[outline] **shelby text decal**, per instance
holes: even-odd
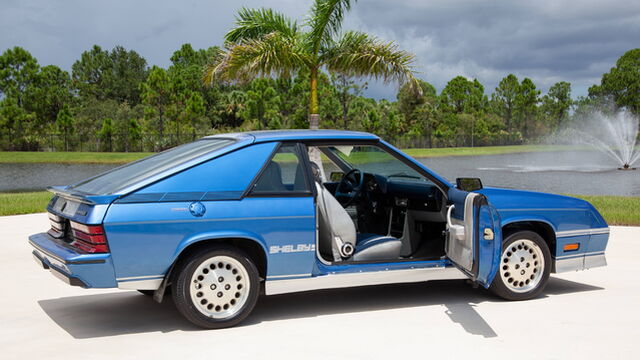
[[[269,250],[270,254],[285,253],[306,252],[311,251],[315,251],[315,244],[296,244],[298,245],[288,244],[290,245],[274,246],[270,246]]]

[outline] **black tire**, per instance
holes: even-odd
[[[526,300],[539,296],[544,289],[547,283],[550,274],[551,262],[552,261],[549,249],[543,238],[538,234],[532,231],[519,231],[508,236],[503,243],[499,270],[491,284],[490,289],[494,294],[504,299],[513,301]],[[540,270],[534,272],[533,268],[529,269],[529,260],[514,264],[507,255],[512,254],[511,250],[522,245],[530,244],[529,241],[537,245],[538,249],[530,249],[533,254],[540,252],[544,260]],[[529,290],[529,283],[513,281],[513,277],[506,276],[511,271],[522,272],[527,271],[526,275],[534,276],[538,284],[532,285]],[[518,285],[523,287],[527,291],[522,290],[516,291]],[[534,261],[538,257],[533,257],[530,261]],[[543,275],[537,275],[538,271]],[[521,247],[519,251],[524,251]],[[505,257],[507,257],[507,261],[505,263]]]
[[[202,328],[217,329],[235,326],[246,318],[254,308],[260,292],[260,283],[258,271],[251,258],[239,249],[225,245],[215,245],[210,247],[198,250],[182,261],[175,270],[172,277],[172,296],[177,309],[189,321]],[[191,287],[195,286],[193,281],[194,273],[205,263],[215,257],[228,257],[237,261],[236,266],[242,266],[247,276],[245,283],[244,303],[237,306],[236,313],[224,318],[215,318],[202,312],[202,306],[195,303],[196,299],[191,294]],[[219,291],[225,284],[221,282]],[[201,284],[205,284],[205,278]],[[228,297],[225,292],[224,298]]]

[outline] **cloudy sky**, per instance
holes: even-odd
[[[510,73],[531,78],[544,91],[557,80],[572,82],[574,96],[585,95],[589,86],[598,82],[602,73],[608,71],[622,54],[629,49],[640,47],[640,1],[622,0],[538,0],[534,1],[498,0],[360,0],[345,20],[345,29],[363,30],[387,40],[395,40],[405,49],[416,53],[416,69],[421,77],[441,90],[452,77],[459,75],[480,79],[489,94],[502,77]],[[222,37],[232,25],[238,7],[273,7],[302,22],[312,0],[236,0],[232,1],[202,0],[167,1],[163,0],[0,0],[0,51],[17,45],[26,48],[43,64],[55,64],[68,70],[81,53],[96,44],[109,49],[116,45],[136,50],[152,65],[168,66],[171,53],[187,41],[197,48],[222,44]],[[370,84],[368,96],[394,99],[397,88],[380,84]]]

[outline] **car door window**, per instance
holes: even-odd
[[[283,144],[278,149],[272,158],[267,162],[252,189],[252,194],[270,194],[293,193],[309,193],[309,188],[306,177],[304,163],[297,144]]]

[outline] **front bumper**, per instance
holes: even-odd
[[[32,253],[35,261],[44,269],[50,270],[53,275],[68,284],[74,286],[79,286],[85,288],[112,288],[117,286],[111,254],[83,254],[78,252],[71,248],[63,242],[52,237],[46,233],[40,233],[29,236],[29,243],[34,249]]]

